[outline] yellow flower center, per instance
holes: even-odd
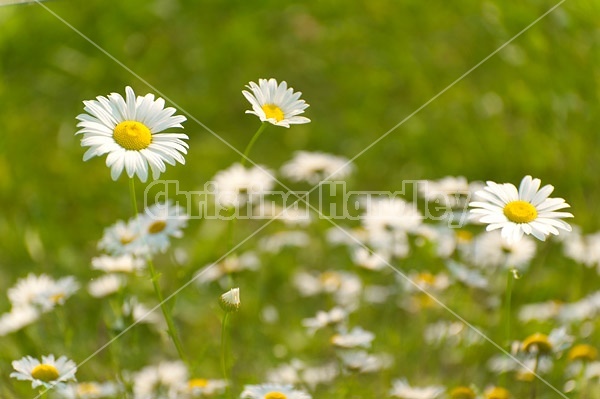
[[[93,383],[81,383],[77,385],[77,393],[79,396],[88,395],[97,395],[101,394],[101,391],[97,384]]]
[[[122,235],[119,240],[122,245],[126,245],[134,241],[137,238],[133,235]]]
[[[142,123],[135,121],[125,121],[120,123],[114,128],[113,135],[114,140],[122,147],[128,150],[134,150],[138,151],[146,148],[152,143],[152,136],[150,130]]]
[[[475,399],[476,396],[474,391],[471,388],[463,386],[461,386],[454,388],[450,393],[450,399]]]
[[[457,240],[462,243],[467,243],[471,242],[473,238],[473,234],[469,231],[465,230],[457,230],[456,233]]]
[[[188,381],[188,388],[191,390],[195,388],[205,388],[208,384],[208,380],[201,378],[195,378]]]
[[[265,113],[266,118],[268,119],[272,118],[279,122],[284,119],[284,114],[280,107],[276,105],[272,104],[266,104],[262,106],[262,109]]]
[[[156,234],[162,231],[166,228],[167,224],[165,221],[159,220],[160,221],[156,221],[149,226],[148,229],[148,233],[151,234]]]
[[[51,302],[55,304],[59,303],[66,298],[66,297],[65,293],[59,293],[52,295],[50,298]]]
[[[535,333],[526,338],[522,343],[522,347],[525,352],[533,352],[537,351],[542,354],[545,354],[551,352],[552,346],[548,339],[547,335],[539,333]]]
[[[418,283],[420,283],[428,285],[433,285],[435,282],[435,276],[432,274],[428,272],[423,272],[418,274],[416,279]]]
[[[53,381],[59,378],[59,373],[57,369],[53,365],[45,364],[40,364],[35,366],[31,372],[31,376],[35,379],[40,380],[44,382],[48,382]]]
[[[509,399],[510,397],[510,392],[505,389],[501,387],[495,387],[491,389],[486,393],[486,399]]]
[[[571,361],[579,360],[588,361],[594,361],[598,357],[598,353],[597,349],[589,345],[585,344],[575,345],[568,353],[568,359]]]
[[[268,392],[264,397],[264,399],[287,399],[287,396],[284,394],[280,392],[276,391],[271,391],[273,392]]]
[[[531,203],[520,200],[516,200],[518,201],[513,201],[506,204],[503,210],[504,215],[512,222],[517,223],[528,223],[536,219],[538,214],[536,209]]]

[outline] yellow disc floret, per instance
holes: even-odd
[[[512,222],[517,223],[528,223],[535,220],[538,214],[536,208],[531,203],[520,200],[512,201],[505,205],[503,210],[504,215]]]
[[[494,387],[492,388],[486,392],[485,398],[488,399],[510,399],[511,396],[509,391],[504,388],[500,387]]]
[[[575,345],[568,353],[568,359],[571,361],[579,360],[586,361],[594,361],[598,357],[598,353],[597,349],[589,345],[585,344]]]
[[[203,388],[207,387],[208,383],[208,380],[201,378],[194,378],[188,381],[188,388],[191,390],[199,388]]]
[[[465,386],[460,386],[455,388],[450,391],[450,399],[475,399],[476,395],[474,391],[470,388]]]
[[[113,135],[114,140],[122,147],[128,150],[132,150],[139,151],[148,147],[152,141],[152,135],[148,127],[141,123],[136,121],[123,121],[114,128]]]
[[[59,377],[59,373],[57,369],[53,365],[45,364],[40,364],[35,366],[31,372],[31,376],[35,379],[40,380],[44,382],[56,381]]]
[[[82,397],[86,397],[86,395],[90,396],[94,395],[99,396],[102,392],[98,384],[94,383],[87,383],[83,382],[85,383],[79,383],[77,386],[77,394]]]
[[[541,354],[545,354],[550,353],[552,349],[552,345],[549,340],[547,335],[540,333],[535,333],[526,338],[522,343],[522,349],[526,352],[538,352]]]
[[[266,104],[262,106],[262,110],[263,110],[267,119],[271,119],[272,118],[276,120],[278,122],[282,121],[285,117],[283,112],[279,106],[272,104]]]
[[[160,220],[152,223],[148,228],[148,233],[151,234],[155,234],[159,233],[165,229],[167,225],[166,221]]]
[[[271,391],[273,392],[268,392],[264,397],[264,399],[287,399],[287,396],[284,394],[280,392],[276,391]]]

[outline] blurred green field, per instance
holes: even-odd
[[[241,152],[259,124],[255,116],[243,114],[249,107],[241,92],[249,81],[271,77],[288,82],[310,105],[306,113],[313,123],[285,129],[270,126],[252,151],[252,160],[276,169],[298,150],[324,151],[352,158],[557,3],[544,0],[426,2],[415,0],[326,1],[255,1],[131,0],[116,2],[101,0],[57,0],[44,3],[56,16],[37,4],[0,7],[0,205],[0,289],[4,291],[29,272],[75,276],[85,282],[92,274],[88,265],[104,228],[131,215],[126,178],[113,182],[102,157],[83,163],[75,117],[83,111],[82,101],[133,87],[137,94],[160,93],[189,118],[185,125],[190,147],[185,166],[169,167],[162,178],[179,180],[184,187],[198,189],[218,171],[239,160],[239,155],[191,118],[195,118]],[[600,228],[598,215],[600,155],[598,99],[599,87],[600,1],[569,0],[355,160],[356,172],[350,183],[354,190],[399,190],[403,180],[438,179],[448,175],[518,184],[522,177],[529,174],[555,186],[554,195],[570,202],[575,223],[589,233]],[[190,268],[160,269],[173,277],[164,284],[165,293],[173,291],[197,269],[223,255],[228,245],[218,239],[225,225],[192,220],[183,241],[192,254]],[[215,337],[215,342],[188,342],[199,359],[197,367],[207,371],[218,364],[219,309],[211,300],[222,292],[216,286],[205,292],[198,289],[177,304],[181,315],[191,310],[208,319],[202,337]],[[0,363],[4,385],[12,360],[28,353],[62,353],[69,349],[50,314],[36,333],[49,347],[6,336]],[[325,269],[346,255],[320,250],[309,253],[287,253],[278,257],[267,285],[286,311],[299,305],[277,289],[286,276],[285,265],[305,264]],[[273,325],[266,334],[234,332],[240,343],[237,362],[240,380],[250,380],[254,370],[243,370],[243,362],[261,360],[273,367],[270,338],[281,336]],[[91,314],[76,318],[75,340],[80,344],[69,356],[80,360],[109,337]],[[408,357],[418,357],[416,336],[397,338],[391,331],[402,328],[403,316],[386,328],[380,345],[399,348]],[[549,277],[539,270],[556,249],[546,248],[536,273],[556,285],[570,276],[572,264],[561,259]],[[456,382],[452,364],[437,364],[434,355],[415,366],[423,377],[433,368]],[[139,368],[138,359],[160,358],[159,342],[124,360],[125,366]],[[321,351],[294,335],[284,344],[308,353]],[[81,379],[111,378],[109,367],[102,370],[81,369]],[[593,270],[584,270],[584,282],[576,291],[583,294],[598,281]],[[84,305],[75,301],[64,310],[67,315],[85,311]],[[252,323],[252,315],[239,314],[236,329]],[[374,323],[390,309],[360,316]],[[531,288],[527,301],[543,300],[544,293]],[[250,224],[239,229],[238,241],[258,226]],[[9,310],[6,295],[1,295],[0,312]],[[112,59],[78,34],[76,30],[116,59]],[[299,310],[294,321],[313,316]],[[151,294],[151,287],[143,280],[136,283]],[[252,309],[260,298],[244,298]],[[569,291],[561,300],[578,299]],[[464,376],[474,376],[477,370],[465,369]],[[376,391],[381,397],[388,389],[380,387]]]

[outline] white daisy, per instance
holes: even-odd
[[[267,383],[259,385],[245,385],[242,393],[241,394],[241,398],[246,399],[312,399],[311,395],[303,391],[294,389],[292,385],[271,383]]]
[[[433,399],[437,398],[441,396],[445,389],[439,386],[417,387],[411,387],[405,379],[401,379],[393,381],[393,386],[390,391],[390,395],[404,399]]]
[[[92,259],[92,269],[102,271],[106,273],[115,273],[119,272],[124,273],[133,273],[142,270],[145,265],[145,261],[140,258],[136,258],[131,255],[127,254],[126,255],[114,256],[103,255]]]
[[[131,255],[139,252],[140,241],[138,239],[140,234],[139,230],[140,226],[136,219],[130,219],[127,222],[120,220],[113,225],[105,229],[102,239],[98,242],[98,249],[103,250],[114,256]]]
[[[283,165],[281,171],[283,175],[293,181],[305,181],[311,184],[316,184],[325,180],[340,180],[345,178],[350,175],[353,169],[353,165],[346,158],[325,153],[319,152],[297,151],[294,156],[293,159]]]
[[[165,108],[165,101],[161,98],[155,99],[153,94],[136,97],[132,88],[127,86],[125,100],[119,93],[112,93],[107,97],[99,96],[94,100],[84,101],[86,113],[76,116],[80,122],[76,125],[82,128],[75,134],[83,134],[81,145],[89,148],[84,155],[84,162],[95,156],[107,154],[106,165],[111,168],[111,176],[114,181],[119,177],[124,169],[130,178],[136,174],[143,183],[147,180],[149,166],[155,181],[166,168],[165,164],[174,165],[178,162],[184,164],[185,160],[182,154],[186,154],[188,146],[182,139],[188,139],[187,135],[179,133],[159,133],[171,128],[182,128],[181,123],[187,119],[183,116],[173,114],[177,111],[171,107]]]
[[[360,327],[355,327],[349,331],[343,331],[335,335],[331,339],[331,343],[335,346],[342,348],[354,348],[358,347],[369,348],[371,344],[375,337],[373,333],[365,330]]]
[[[489,181],[484,189],[475,193],[475,196],[482,200],[469,203],[472,214],[478,217],[480,222],[488,224],[487,231],[501,229],[502,236],[510,242],[515,242],[520,240],[524,234],[530,234],[542,241],[550,234],[558,235],[560,229],[571,232],[571,226],[559,218],[574,217],[571,213],[556,211],[570,206],[561,198],[548,198],[554,188],[550,184],[540,188],[541,181],[526,175],[521,182],[519,189],[510,183],[500,184]]]
[[[245,112],[258,116],[262,122],[268,122],[275,125],[289,128],[291,124],[302,124],[309,123],[310,119],[298,115],[304,113],[304,110],[309,106],[305,101],[300,99],[301,92],[294,93],[293,88],[287,88],[287,83],[284,81],[278,84],[276,80],[272,78],[270,79],[259,79],[259,85],[251,81],[247,87],[253,92],[241,91],[252,106],[252,110],[248,110]]]
[[[244,205],[249,202],[252,203],[258,201],[273,188],[274,182],[273,172],[266,168],[257,166],[247,169],[238,162],[227,169],[219,172],[214,176],[216,202],[221,205],[227,207],[239,207]]]
[[[156,365],[147,366],[133,375],[133,390],[135,399],[154,399],[173,398],[177,397],[177,393],[182,386],[188,382],[188,371],[185,365],[180,361],[163,361]]]
[[[32,381],[32,389],[41,386],[49,388],[64,386],[65,382],[71,380],[76,381],[75,374],[77,370],[76,363],[64,356],[57,359],[52,354],[47,356],[43,356],[41,361],[30,356],[12,362],[12,366],[16,371],[11,373],[10,377],[20,380],[27,380]]]
[[[79,284],[71,275],[57,280],[55,280],[44,274],[37,276],[31,273],[26,278],[18,280],[14,287],[9,288],[8,292],[8,296],[13,306],[17,308],[32,306],[44,312],[50,311],[57,305],[63,305],[66,299],[79,289]]]
[[[97,399],[115,397],[119,391],[119,386],[112,382],[106,382],[102,383],[96,382],[81,382],[79,383],[72,383],[60,390],[61,398],[68,399]]]
[[[385,353],[379,354],[371,354],[363,350],[348,350],[350,351],[339,352],[338,354],[345,369],[354,373],[370,373],[379,371],[390,367],[393,363],[393,357],[390,355]]]
[[[108,274],[97,278],[91,281],[88,285],[88,291],[90,295],[96,298],[101,298],[109,295],[119,291],[121,287],[123,287],[125,283],[124,279],[121,275],[113,274]]]
[[[140,236],[141,244],[139,249],[140,253],[147,254],[164,253],[170,245],[170,237],[179,238],[183,236],[182,228],[186,227],[189,218],[184,209],[178,205],[173,205],[170,200],[165,203],[156,204],[148,208],[144,214],[138,216],[138,222],[140,226]]]
[[[210,396],[223,393],[228,385],[227,380],[217,379],[191,378],[187,383],[181,390],[182,393],[190,395],[193,397],[203,397]]]
[[[514,241],[510,242],[502,236],[501,232],[497,231],[493,231],[479,235],[469,243],[461,246],[461,252],[467,261],[481,268],[494,267],[525,269],[533,258],[536,252],[535,240],[526,236],[522,237],[518,242]]]
[[[39,317],[39,313],[37,309],[32,306],[21,306],[19,307],[13,307],[9,313],[2,314],[0,317],[0,336],[3,336],[21,329],[37,321]]]

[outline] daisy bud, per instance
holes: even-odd
[[[239,309],[240,303],[240,288],[233,288],[220,296],[220,304],[223,309],[227,312],[235,312]]]

